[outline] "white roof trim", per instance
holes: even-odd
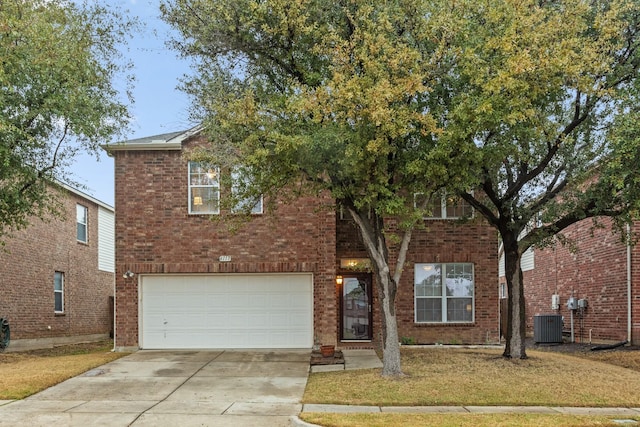
[[[168,150],[181,150],[183,141],[192,136],[198,133],[203,129],[202,125],[198,125],[184,132],[173,135],[166,139],[152,139],[157,136],[153,136],[148,138],[142,138],[129,141],[123,141],[118,143],[101,145],[102,148],[108,152],[121,151],[145,151]]]
[[[78,196],[94,203],[114,213],[114,207],[111,206],[85,193],[81,191],[62,182],[58,182],[58,186],[59,185],[66,190]]]
[[[146,143],[132,144],[120,143],[103,145],[102,148],[109,152],[118,151],[136,151],[147,150],[151,151],[158,150],[181,150],[181,143],[176,143],[172,144],[165,142],[153,142],[151,143]]]

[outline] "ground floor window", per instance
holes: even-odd
[[[415,323],[440,323],[473,322],[474,318],[474,271],[472,263],[415,263],[414,273]]]
[[[54,311],[57,313],[64,313],[64,273],[55,271],[54,276]]]

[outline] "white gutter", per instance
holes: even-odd
[[[148,142],[130,142],[124,141],[116,143],[100,145],[109,154],[115,151],[153,151],[160,150],[164,151],[169,150],[181,150],[183,141],[201,132],[204,127],[201,125],[197,125],[190,129],[165,140],[165,139],[152,140]],[[139,139],[132,141],[141,141]]]
[[[629,223],[626,225],[627,239],[627,340],[631,345],[632,341],[632,297],[631,293],[632,289],[632,273],[631,264],[632,256],[630,240],[631,231]]]
[[[111,206],[85,193],[80,190],[73,187],[61,181],[57,181],[58,185],[59,185],[64,189],[78,196],[94,203],[108,210],[114,214],[114,207]]]
[[[170,143],[162,141],[153,141],[149,143],[127,144],[124,143],[108,144],[100,146],[109,153],[116,151],[155,151],[178,150],[182,150],[182,145],[180,142]]]

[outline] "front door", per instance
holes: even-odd
[[[345,341],[368,340],[372,340],[372,312],[371,308],[372,300],[371,274],[344,274],[341,296],[341,340]]]

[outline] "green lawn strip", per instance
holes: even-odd
[[[0,354],[0,400],[22,399],[89,370],[125,356],[127,353],[116,353],[111,351],[112,346],[109,342],[64,346],[48,349]]]
[[[614,421],[623,419],[640,421],[640,417],[616,417],[532,414],[344,414],[322,413],[301,413],[300,418],[306,422],[326,427],[388,427],[421,426],[456,427],[543,427],[579,427],[602,426],[615,426],[626,425]]]
[[[403,368],[406,376],[399,379],[381,378],[379,369],[317,373],[310,375],[303,402],[311,403],[393,406],[433,406],[442,405],[465,406],[479,405],[494,406],[498,405],[519,406],[640,407],[640,372],[601,362],[559,354],[531,351],[527,360],[507,360],[501,357],[499,351],[439,349],[403,350]]]

